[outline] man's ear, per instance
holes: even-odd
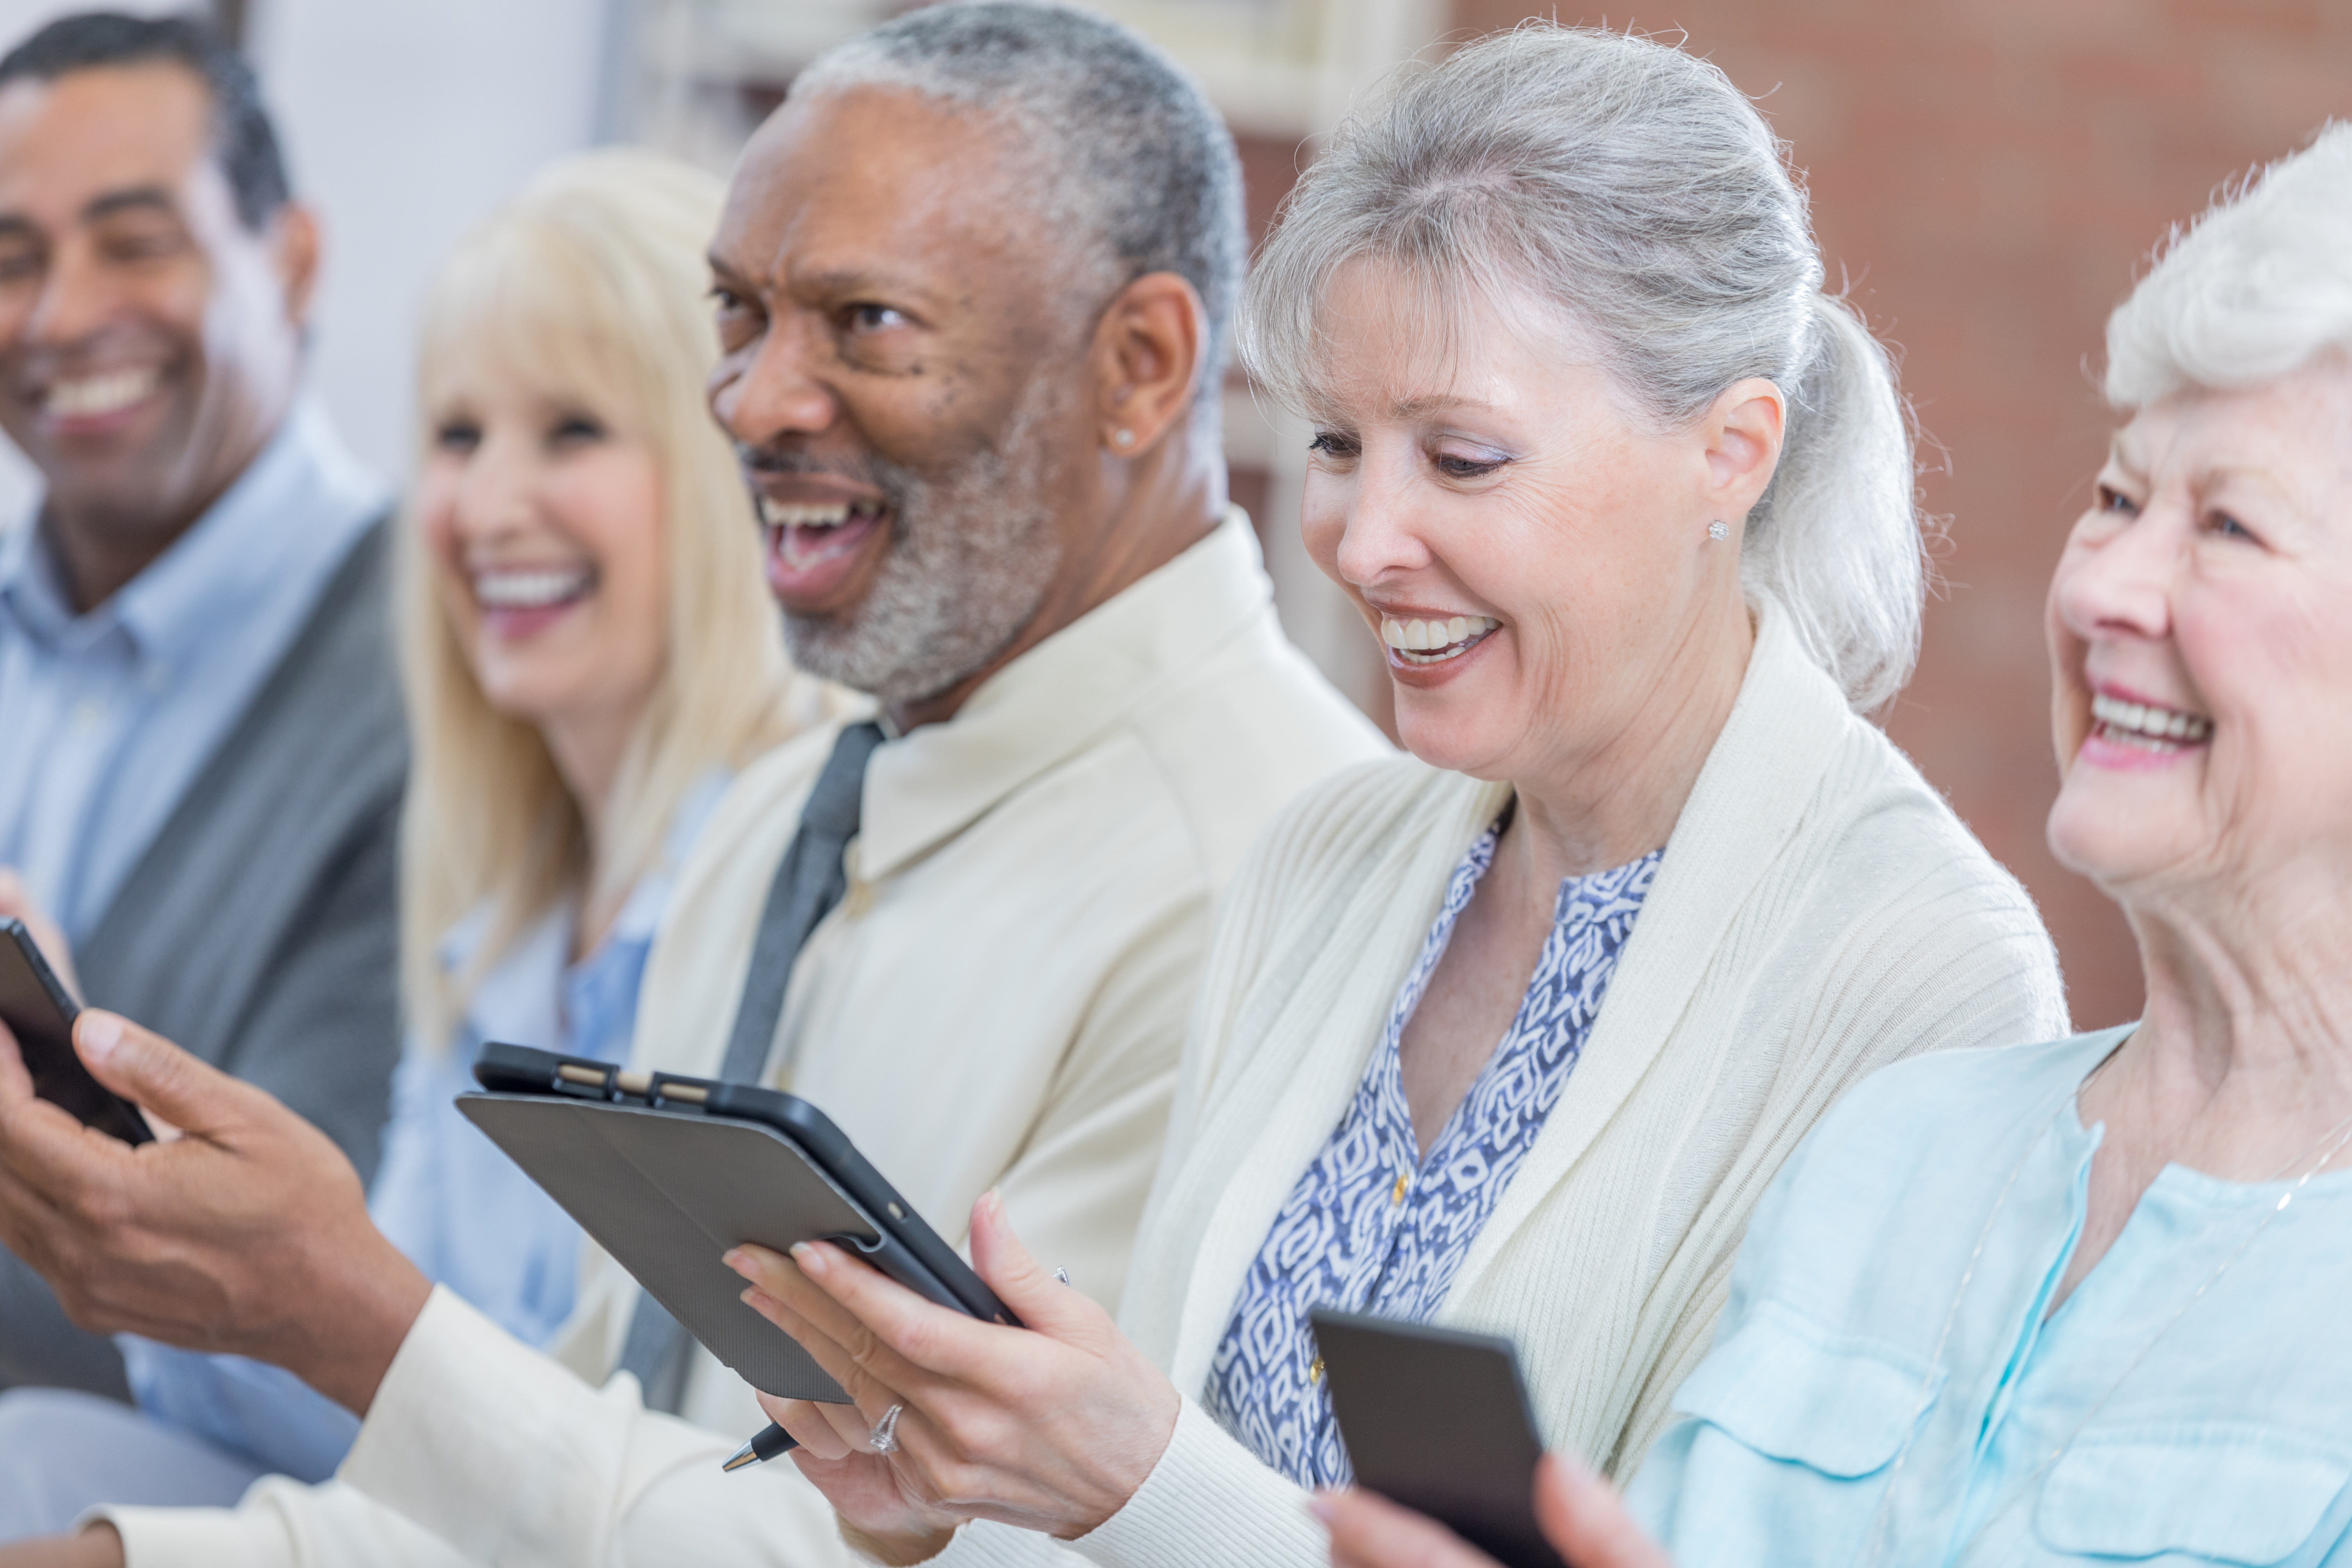
[[[1205,345],[1205,308],[1191,283],[1175,273],[1149,273],[1130,283],[1111,301],[1097,328],[1093,351],[1101,446],[1118,457],[1137,457],[1153,447],[1192,405]],[[1215,389],[1202,388],[1200,395],[1213,395]]]
[[[1713,515],[1728,520],[1742,519],[1762,495],[1776,470],[1784,438],[1785,400],[1777,384],[1759,376],[1738,381],[1721,393],[1704,416],[1698,431],[1705,442],[1706,498]]]
[[[272,262],[284,292],[289,321],[298,328],[307,328],[315,291],[320,258],[320,234],[318,217],[310,206],[290,201],[282,205],[271,219],[270,247]]]

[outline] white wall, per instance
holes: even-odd
[[[268,0],[257,8],[248,46],[278,121],[298,191],[321,209],[326,231],[326,268],[316,321],[314,381],[360,455],[395,478],[408,468],[412,331],[416,307],[437,260],[459,237],[551,158],[592,144],[600,124],[607,5],[599,0]]]

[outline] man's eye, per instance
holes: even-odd
[[[480,427],[468,420],[449,420],[442,423],[435,429],[434,445],[439,450],[459,456],[469,454],[478,447],[481,437]]]
[[[1355,456],[1358,449],[1356,444],[1349,438],[1330,431],[1317,431],[1309,444],[1309,450],[1337,458],[1342,458]]]
[[[2232,517],[2225,513],[2216,513],[2212,517],[2212,531],[2222,537],[2253,542],[2256,536]]]
[[[16,282],[37,278],[42,270],[44,258],[36,250],[26,247],[0,250],[0,282]]]
[[[2125,516],[2137,515],[2137,504],[2127,496],[2112,487],[2103,484],[2098,487],[2098,510]]]
[[[874,303],[861,303],[850,306],[847,314],[848,324],[855,330],[861,331],[887,331],[909,324],[907,317],[896,309]]]
[[[103,252],[110,260],[133,263],[169,258],[184,248],[184,237],[175,229],[158,226],[118,229],[104,234],[100,243]]]

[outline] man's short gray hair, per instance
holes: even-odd
[[[918,9],[836,47],[794,79],[791,98],[859,86],[898,87],[1005,119],[1030,156],[1023,169],[1037,232],[1062,237],[1076,252],[1076,281],[1097,311],[1121,288],[1148,272],[1169,271],[1185,278],[1201,296],[1208,318],[1197,395],[1210,422],[1215,417],[1229,329],[1247,258],[1241,174],[1232,135],[1194,81],[1161,50],[1130,27],[1069,6],[1008,0]]]
[[[2137,408],[2185,389],[2235,390],[2260,384],[2291,373],[2329,350],[2352,350],[2352,123],[2330,122],[2305,150],[2273,163],[2258,179],[2222,195],[2191,228],[2175,230],[2156,264],[2108,321],[2105,395],[2119,408]]]
[[[1787,435],[1775,479],[1750,513],[1741,559],[1744,583],[1784,605],[1808,653],[1865,712],[1899,691],[1916,658],[1926,581],[1908,423],[1886,354],[1850,308],[1821,292],[1823,271],[1802,194],[1762,117],[1718,68],[1675,48],[1628,35],[1532,23],[1461,48],[1433,68],[1406,68],[1383,100],[1350,120],[1301,179],[1255,268],[1239,331],[1243,359],[1259,383],[1297,408],[1318,405],[1324,298],[1335,272],[1359,258],[1391,263],[1419,285],[1438,333],[1479,299],[1510,313],[1532,300],[1595,349],[1632,415],[1669,429],[1698,417],[1727,387],[1750,375],[1773,380],[1788,400]]]

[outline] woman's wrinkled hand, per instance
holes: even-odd
[[[754,1247],[737,1247],[727,1261],[753,1285],[742,1298],[800,1343],[852,1397],[855,1407],[761,1398],[762,1406],[803,1445],[794,1460],[828,1498],[864,1549],[886,1562],[916,1562],[937,1553],[960,1522],[981,1518],[1068,1540],[1091,1531],[1121,1508],[1156,1465],[1176,1424],[1181,1399],[1170,1381],[1120,1333],[1102,1308],[1041,1268],[1013,1234],[992,1191],[973,1205],[971,1244],[975,1270],[1026,1327],[991,1325],[927,1301],[830,1243],[803,1244],[790,1259]],[[875,1454],[870,1433],[892,1405],[900,1405],[894,1453]]]
[[[1673,1568],[1670,1559],[1639,1529],[1612,1487],[1577,1461],[1554,1454],[1542,1459],[1536,1475],[1534,1500],[1538,1527],[1570,1568]],[[1369,1491],[1358,1490],[1319,1493],[1309,1505],[1330,1531],[1332,1568],[1496,1568],[1495,1562],[1433,1521]]]

